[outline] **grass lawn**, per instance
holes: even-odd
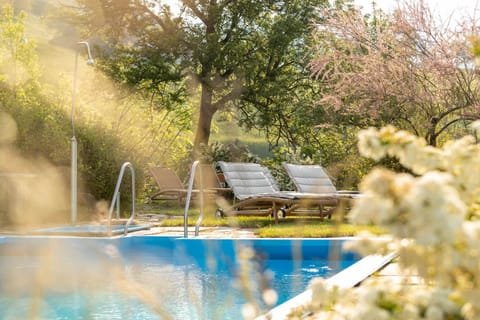
[[[254,229],[257,236],[263,238],[311,238],[330,237],[353,236],[362,231],[367,231],[379,235],[385,233],[377,227],[373,226],[360,226],[352,225],[347,222],[340,222],[334,219],[330,220],[322,220],[316,217],[304,217],[292,216],[279,220],[279,224],[275,224],[274,219],[269,217],[254,217],[243,216],[223,218],[216,218],[214,215],[214,209],[210,208],[205,210],[204,218],[201,224],[202,227],[230,227]],[[171,218],[163,220],[160,226],[183,226],[184,220],[183,215],[185,209],[177,207],[169,206],[164,209],[158,208],[149,208],[148,213],[160,213],[168,216]],[[188,226],[194,226],[199,216],[199,211],[196,207],[189,210],[189,217]]]

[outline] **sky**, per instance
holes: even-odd
[[[480,0],[424,0],[426,4],[428,4],[432,10],[434,15],[439,16],[444,20],[448,19],[451,14],[453,18],[460,16],[471,16],[475,12],[478,17],[480,14]],[[389,11],[396,7],[397,1],[395,0],[375,0],[376,4],[380,8],[385,11]],[[355,4],[362,7],[368,11],[371,6],[372,0],[354,0]]]
[[[431,8],[435,16],[439,16],[442,20],[446,20],[451,16],[455,21],[455,17],[468,16],[472,16],[475,11],[477,16],[480,16],[480,0],[424,0]],[[395,0],[375,0],[377,6],[386,11],[390,11],[396,7],[397,1]],[[364,8],[364,12],[369,12],[371,9],[372,0],[354,0],[355,4]],[[179,0],[163,0],[163,3],[167,3],[173,8],[177,7],[179,3]],[[421,0],[414,0],[419,1]]]

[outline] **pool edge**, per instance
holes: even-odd
[[[327,279],[326,282],[331,285],[343,288],[350,288],[355,286],[392,261],[397,255],[397,253],[391,253],[386,255],[371,255],[363,258],[354,264]],[[257,320],[280,320],[287,319],[288,314],[295,308],[299,307],[306,304],[311,301],[312,292],[309,288],[307,290],[287,301],[272,309],[267,313],[254,319]]]

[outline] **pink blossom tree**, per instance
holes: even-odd
[[[319,104],[333,115],[331,119],[361,127],[393,124],[425,138],[430,145],[436,145],[450,135],[465,131],[467,123],[480,118],[478,75],[478,69],[473,63],[473,53],[470,47],[472,43],[467,40],[475,31],[475,27],[480,22],[475,18],[465,18],[459,25],[437,19],[429,8],[423,2],[407,1],[398,3],[398,7],[391,15],[377,11],[370,17],[365,17],[357,10],[344,10],[324,11],[324,20],[315,32],[317,56],[310,65],[314,74],[322,84],[324,95]]]

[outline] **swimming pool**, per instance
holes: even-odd
[[[104,237],[109,236],[108,229],[108,225],[73,225],[71,226],[62,226],[56,227],[46,228],[30,231],[31,234],[40,235],[68,235],[77,236]],[[111,235],[119,235],[124,233],[125,229],[125,225],[111,225]],[[147,225],[128,225],[127,228],[127,232],[132,232],[149,229],[151,227]]]
[[[311,278],[319,276],[328,277],[349,266],[359,259],[354,255],[340,250],[343,239],[203,239],[195,238],[189,239],[161,236],[133,236],[102,238],[84,238],[61,236],[40,237],[7,236],[0,239],[0,319],[40,319],[241,319],[243,307],[249,300],[259,313],[272,307],[262,302],[262,294],[275,290],[278,294],[277,305],[302,292]]]

